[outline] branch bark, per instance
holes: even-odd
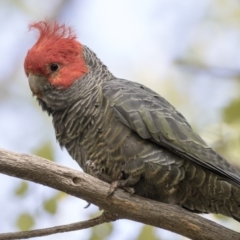
[[[87,174],[59,165],[55,163],[39,157],[23,154],[19,154],[0,149],[0,173],[35,182],[62,191],[79,198],[83,199],[96,205],[113,215],[117,215],[119,219],[128,219],[150,225],[168,230],[174,232],[192,239],[201,240],[211,240],[216,239],[220,240],[231,239],[240,239],[240,234],[201,217],[195,214],[189,212],[177,206],[158,202],[136,196],[131,196],[120,189],[115,192],[113,196],[106,198],[110,185],[95,178]]]

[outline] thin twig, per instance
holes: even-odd
[[[53,234],[67,232],[85,229],[108,222],[115,220],[116,220],[116,217],[108,213],[103,212],[101,215],[95,218],[85,221],[64,225],[47,228],[27,231],[10,233],[6,233],[0,234],[0,240],[5,240],[22,239],[26,239],[35,237],[39,237]]]

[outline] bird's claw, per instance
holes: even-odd
[[[122,179],[123,175],[122,173],[119,174],[118,179],[119,180],[113,181],[114,180],[110,176],[101,171],[101,167],[97,166],[92,160],[87,160],[85,164],[86,167],[90,174],[91,175],[99,179],[109,183],[111,184],[109,190],[107,194],[107,198],[108,197],[114,194],[114,193],[119,187],[131,195],[135,193],[135,192],[134,188],[128,186],[130,182],[130,185],[134,185],[136,183],[136,179],[139,180],[138,178],[130,178],[126,180],[124,180]],[[85,208],[89,207],[91,205],[87,205]]]
[[[131,187],[125,187],[122,189],[131,195],[133,195],[135,193],[135,189]]]
[[[98,170],[95,163],[91,160],[87,160],[85,164],[86,168],[94,172],[96,172]]]
[[[107,198],[108,197],[112,196],[117,189],[119,185],[119,180],[115,181],[113,181],[110,186],[109,190],[107,194]]]
[[[107,197],[109,197],[113,195],[116,190],[120,187],[122,187],[123,190],[131,195],[133,195],[135,193],[135,189],[131,187],[125,187],[120,185],[122,185],[122,181],[121,180],[117,180],[117,181],[112,182],[110,186],[109,190],[107,194]]]
[[[89,207],[91,204],[89,201],[85,207],[84,206],[85,209]]]

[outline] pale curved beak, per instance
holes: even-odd
[[[29,73],[28,78],[29,85],[31,90],[33,94],[34,95],[35,95],[39,98],[41,98],[43,90],[44,90],[44,86],[46,83],[46,78],[42,76],[31,74],[33,73]]]

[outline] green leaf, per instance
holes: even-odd
[[[54,214],[56,214],[57,210],[57,200],[55,196],[52,198],[51,198],[48,200],[44,202],[44,210],[53,215]]]
[[[228,221],[230,219],[228,217],[221,214],[213,214],[216,219]]]
[[[105,239],[109,236],[110,236],[113,230],[113,224],[111,223],[105,223],[100,225],[92,227],[91,235],[89,239],[92,240],[100,240]]]
[[[149,239],[154,240],[158,240],[161,238],[158,238],[155,232],[155,228],[151,226],[147,225],[144,225],[142,228],[140,233],[136,239],[139,240],[144,240]]]
[[[66,193],[60,191],[56,191],[55,195],[50,198],[51,199],[46,200],[43,202],[43,206],[44,210],[51,214],[52,214],[52,215],[57,213],[58,202],[62,200],[68,196]]]
[[[22,197],[25,193],[26,195],[26,193],[28,189],[28,183],[26,181],[22,181],[18,187],[16,188],[15,193],[17,196],[21,196]]]
[[[228,106],[223,109],[223,117],[226,123],[232,123],[236,121],[240,121],[240,98],[233,100]]]
[[[57,201],[61,201],[62,200],[68,196],[68,194],[64,192],[58,191],[55,197]]]
[[[53,161],[54,157],[52,144],[49,142],[44,143],[41,147],[40,147],[34,151],[35,156],[36,155],[50,160]]]
[[[16,223],[18,228],[22,231],[27,231],[33,228],[33,227],[35,223],[34,219],[31,215],[27,213],[22,213],[24,214],[21,214],[18,218]]]

